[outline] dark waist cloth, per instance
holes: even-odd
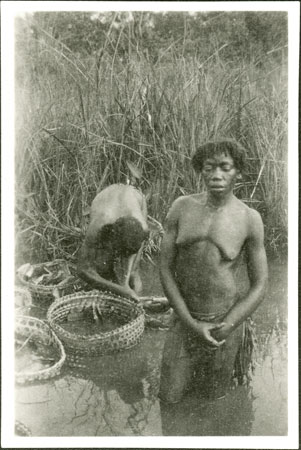
[[[183,324],[178,316],[174,313],[170,331],[181,337],[179,343],[177,337],[175,343],[182,348],[178,350],[178,357],[189,355],[194,358],[213,357],[218,360],[223,355],[225,356],[231,349],[235,352],[236,356],[233,369],[234,371],[234,377],[238,378],[239,385],[249,381],[254,370],[254,352],[256,349],[257,340],[254,323],[251,317],[247,319],[230,334],[225,343],[216,349],[208,346],[200,338],[197,334],[191,331]],[[196,312],[191,312],[192,317],[199,321],[216,322],[222,322],[228,311],[220,311],[220,312],[209,314],[204,314]]]

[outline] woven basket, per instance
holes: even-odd
[[[63,282],[57,285],[49,285],[45,286],[36,284],[32,282],[26,280],[22,274],[18,272],[18,277],[22,284],[22,285],[27,287],[31,294],[34,301],[42,301],[50,303],[57,297],[54,293],[56,291],[58,296],[61,297],[65,295],[73,293],[77,290],[76,285],[79,281],[74,275],[72,279],[66,279],[66,282]],[[66,267],[70,268],[65,260],[58,259],[53,261],[49,262],[32,265],[35,269],[41,269],[45,267],[50,269],[56,267]]]
[[[34,372],[15,372],[15,376],[16,382],[22,384],[28,382],[45,380],[57,376],[60,372],[61,368],[65,361],[66,357],[64,347],[58,338],[48,325],[43,321],[33,317],[20,315],[16,317],[15,324],[15,334],[21,336],[24,342],[28,339],[32,341],[39,342],[45,345],[53,345],[57,350],[59,355],[59,359],[53,366]],[[18,343],[18,338],[16,340]]]
[[[90,356],[107,354],[129,348],[137,344],[144,330],[144,312],[141,305],[132,300],[107,292],[93,290],[89,292],[83,292],[66,296],[56,301],[50,305],[47,315],[48,322],[62,341],[67,353]],[[85,335],[73,333],[65,330],[60,324],[67,320],[69,314],[81,312],[88,308],[96,309],[105,318],[106,316],[119,318],[126,323],[110,331],[92,335]]]

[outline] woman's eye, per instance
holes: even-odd
[[[228,171],[232,169],[232,166],[228,165],[223,165],[222,168],[222,170]]]
[[[211,171],[212,170],[212,166],[206,165],[204,167],[205,172],[206,171]]]

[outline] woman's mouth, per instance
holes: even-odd
[[[210,190],[215,190],[219,191],[224,189],[224,187],[220,185],[210,185]]]

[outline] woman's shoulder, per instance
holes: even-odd
[[[179,218],[184,213],[185,215],[185,211],[193,206],[196,202],[201,203],[204,201],[204,194],[191,194],[189,195],[184,195],[179,197],[175,200],[174,201],[171,206],[168,215],[168,217]]]
[[[201,201],[205,200],[206,196],[206,194],[204,193],[198,193],[194,194],[184,195],[177,198],[173,203],[173,205],[180,205],[189,204],[196,201]]]

